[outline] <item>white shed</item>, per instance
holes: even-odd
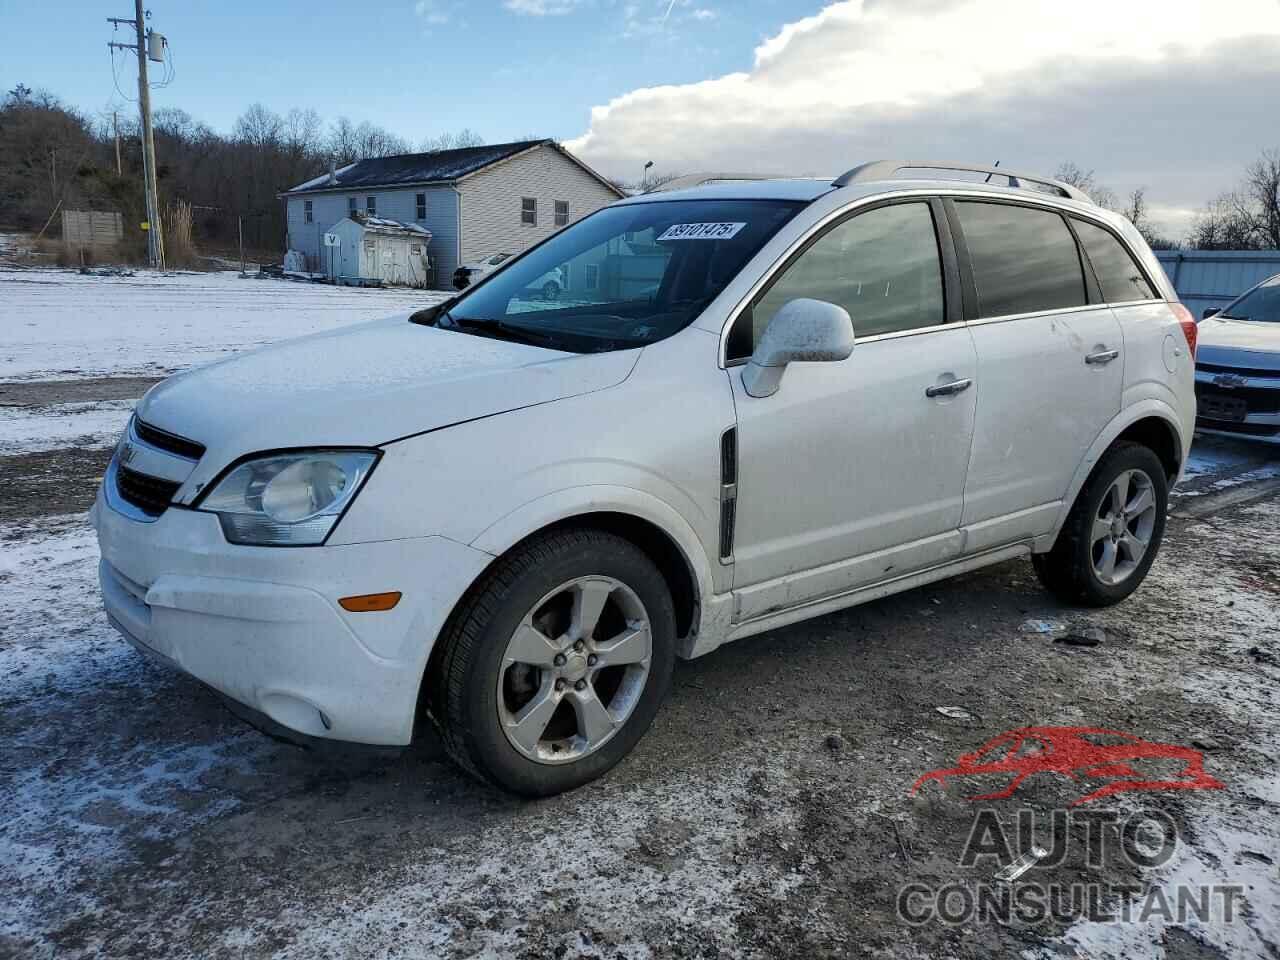
[[[427,252],[432,233],[420,225],[364,215],[357,213],[336,222],[328,232],[337,242],[332,246],[327,236],[321,254],[321,267],[331,281],[342,284],[359,284],[375,281],[390,285],[430,288],[434,280]]]

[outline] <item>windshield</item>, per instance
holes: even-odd
[[[463,295],[436,323],[445,329],[537,343],[572,352],[597,352],[648,345],[670,336],[690,324],[750,259],[803,204],[794,201],[705,199],[661,201],[607,207],[567,228]]]
[[[1267,322],[1280,322],[1280,275],[1266,281],[1247,293],[1224,309],[1221,316],[1234,319]]]

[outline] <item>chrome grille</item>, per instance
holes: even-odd
[[[104,488],[108,503],[116,510],[136,520],[147,522],[156,520],[173,501],[182,485],[191,474],[205,449],[202,445],[151,426],[134,417],[130,422],[109,466]]]

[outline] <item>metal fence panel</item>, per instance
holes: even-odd
[[[1242,251],[1189,250],[1185,251],[1156,251],[1156,255],[1183,302],[1198,319],[1205,308],[1220,308],[1260,281],[1280,273],[1280,250]]]

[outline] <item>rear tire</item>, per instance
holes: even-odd
[[[555,281],[549,281],[544,284],[542,291],[544,300],[554,300],[558,299],[560,292],[560,287]]]
[[[472,775],[506,790],[530,797],[548,796],[578,787],[602,775],[629,753],[649,727],[669,689],[674,661],[676,628],[673,602],[664,577],[645,553],[626,539],[599,530],[577,529],[553,533],[527,542],[499,561],[469,593],[440,638],[443,652],[432,681],[430,709],[450,757]]]
[[[1065,603],[1096,607],[1112,605],[1126,598],[1142,583],[1159,550],[1165,526],[1168,497],[1168,482],[1163,463],[1149,447],[1127,442],[1116,445],[1104,455],[1076,499],[1055,544],[1048,553],[1032,555],[1033,566],[1043,585]]]

